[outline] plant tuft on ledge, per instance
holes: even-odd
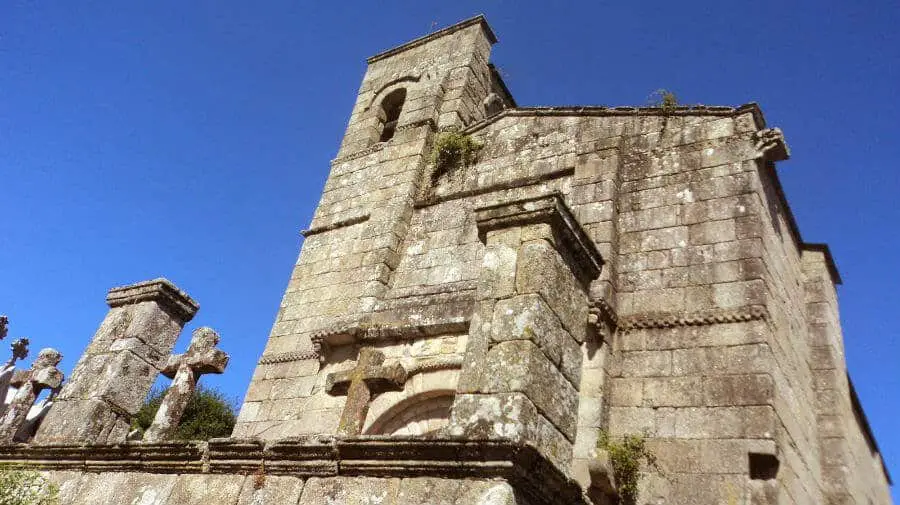
[[[656,457],[646,446],[646,441],[644,437],[639,435],[628,435],[614,441],[605,430],[601,430],[597,444],[597,448],[608,453],[613,472],[620,504],[625,505],[635,505],[638,497],[638,486],[641,476],[641,467],[643,463],[652,470],[659,471]]]
[[[664,115],[669,115],[673,113],[679,104],[677,97],[673,92],[662,88],[655,91],[649,96],[648,101],[651,106],[661,108]]]
[[[483,144],[468,135],[452,131],[440,133],[434,143],[430,156],[430,162],[435,165],[435,178],[451,169],[463,166],[468,166],[475,162],[478,152],[483,148]]]

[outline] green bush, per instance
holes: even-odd
[[[173,438],[179,440],[206,440],[213,438],[226,437],[230,436],[236,421],[236,407],[233,401],[220,392],[216,390],[198,386],[186,408],[183,416]],[[132,428],[139,428],[145,432],[151,425],[165,394],[165,389],[154,389],[146,402],[132,421]]]
[[[431,152],[430,161],[435,165],[437,175],[449,170],[461,166],[467,166],[475,162],[478,152],[484,145],[471,137],[472,136],[454,132],[445,132],[438,135]]]
[[[626,435],[620,440],[612,440],[606,431],[601,430],[597,444],[598,448],[607,451],[612,465],[617,489],[621,503],[625,505],[634,505],[638,497],[638,486],[640,479],[641,464],[645,464],[649,467],[658,471],[659,469],[655,455],[647,448],[645,439],[638,435]]]
[[[58,489],[56,485],[37,472],[33,471],[11,468],[2,468],[0,472],[0,505],[58,505]]]

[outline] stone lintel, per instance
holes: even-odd
[[[598,277],[604,263],[600,252],[570,211],[559,193],[553,193],[543,196],[511,201],[476,209],[475,214],[479,235],[483,242],[489,231],[542,223],[549,224],[567,250],[568,254],[574,259],[573,270],[582,282],[588,282]]]
[[[112,288],[107,295],[106,301],[110,308],[131,305],[146,301],[155,301],[171,311],[185,322],[190,321],[199,309],[199,304],[188,295],[164,277],[155,279],[125,286]]]
[[[499,441],[439,438],[371,436],[349,437],[313,436],[264,442],[257,439],[213,439],[208,442],[180,441],[154,443],[130,442],[119,444],[24,444],[0,445],[0,462],[37,470],[95,472],[138,472],[162,474],[253,474],[263,468],[266,475],[286,475],[303,478],[318,477],[359,476],[390,478],[433,477],[451,479],[506,479],[514,487],[537,503],[576,505],[588,505],[578,484],[559,470],[531,445]]]

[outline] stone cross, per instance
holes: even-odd
[[[57,367],[63,357],[57,350],[50,348],[45,348],[39,354],[29,371],[15,374],[11,383],[19,389],[0,420],[0,442],[10,443],[25,420],[38,395],[43,389],[59,390],[65,376]]]
[[[168,439],[174,433],[190,400],[196,389],[200,375],[211,373],[222,374],[229,360],[229,355],[216,348],[220,336],[211,328],[203,327],[194,331],[190,345],[186,353],[170,357],[162,373],[173,380],[163,399],[152,424],[148,429],[143,440],[153,442]]]
[[[0,370],[0,416],[5,411],[10,384],[14,374],[16,361],[27,357],[29,340],[26,338],[19,338],[11,344],[12,356]]]
[[[340,435],[352,436],[361,434],[372,398],[381,392],[402,390],[407,376],[406,370],[398,363],[388,366],[383,366],[385,358],[382,352],[369,348],[361,348],[356,366],[350,370],[328,374],[326,386],[326,391],[332,395],[346,395],[347,399],[340,420],[337,432]]]

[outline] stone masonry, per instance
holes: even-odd
[[[232,438],[193,442],[167,441],[163,431],[141,442],[124,442],[128,423],[159,371],[183,358],[168,357],[179,332],[198,305],[166,281],[152,281],[110,292],[111,310],[31,444],[0,446],[0,460],[42,469],[59,485],[65,504],[254,504],[513,505],[617,503],[617,487],[606,452],[596,447],[600,434],[644,436],[660,467],[641,471],[638,504],[888,505],[890,479],[846,369],[835,288],[841,281],[827,246],[803,242],[778,179],[776,164],[790,157],[783,133],[768,126],[756,103],[735,107],[519,107],[488,58],[496,37],[481,15],[371,57],[344,136],[261,358],[249,385]],[[474,142],[475,158],[441,166],[430,154],[451,133]]]

